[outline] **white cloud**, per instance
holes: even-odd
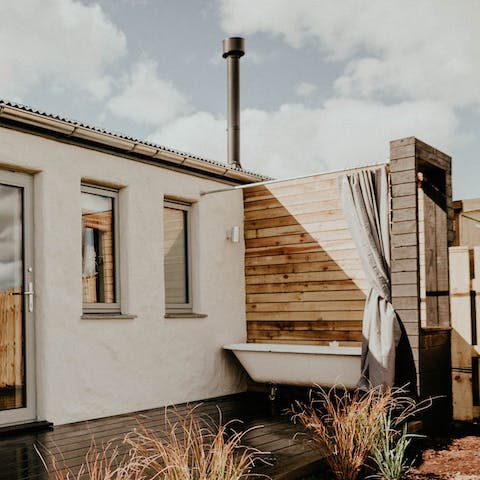
[[[317,86],[312,84],[308,82],[301,82],[295,86],[295,91],[296,95],[305,97],[311,95],[316,89],[317,91]]]
[[[395,0],[376,2],[369,0],[322,0],[298,0],[293,3],[288,0],[219,0],[222,26],[225,31],[246,34],[263,32],[281,36],[290,46],[299,47],[312,42],[332,57],[349,61],[344,73],[336,83],[338,94],[370,98],[378,94],[393,95],[397,98],[426,99],[446,102],[450,105],[480,104],[480,61],[480,28],[480,2],[472,0],[453,2],[449,0],[422,0],[399,2]]]
[[[285,41],[298,48],[303,43],[311,24],[311,19],[308,19],[307,11],[310,7],[313,16],[318,10],[315,0],[298,0],[294,3],[288,0],[219,0],[220,7],[221,23],[223,30],[229,34],[237,33],[246,34],[252,34],[256,32],[270,33],[283,36]]]
[[[149,136],[148,140],[197,155],[222,162],[226,162],[226,120],[221,116],[216,116],[207,112],[199,111],[187,116],[183,116],[158,129]]]
[[[22,283],[22,263],[18,260],[14,261],[8,262],[0,262],[0,293],[9,288],[20,287]]]
[[[456,122],[453,112],[442,104],[431,102],[406,102],[389,106],[373,102],[348,99],[330,99],[321,109],[310,109],[298,104],[283,105],[278,111],[272,114],[256,111],[245,111],[245,139],[244,158],[251,168],[269,172],[273,176],[289,176],[386,161],[389,155],[389,140],[413,135],[446,150],[453,140]]]
[[[448,149],[456,139],[455,132],[457,121],[452,109],[439,102],[427,101],[410,102],[388,105],[370,101],[336,98],[326,102],[323,108],[312,109],[300,104],[286,104],[273,113],[251,108],[242,111],[242,138],[241,157],[244,168],[278,177],[285,177],[317,172],[358,165],[387,161],[390,140],[413,135],[441,149]],[[150,139],[169,146],[221,161],[226,161],[226,123],[224,118],[199,111],[192,115],[180,118],[151,135]]]
[[[0,16],[3,20],[0,32],[0,62],[2,66],[2,73],[0,77],[0,92],[8,98],[19,100],[31,88],[45,80],[53,88],[64,90],[77,89],[85,92],[97,99],[104,98],[109,92],[112,80],[106,72],[107,68],[126,52],[126,42],[124,34],[114,26],[98,5],[87,6],[75,0],[24,0],[0,2]]]
[[[107,104],[108,110],[116,116],[129,119],[142,124],[153,125],[161,124],[190,112],[191,108],[186,97],[170,83],[160,78],[157,63],[150,59],[144,59],[132,66],[130,74],[124,81],[120,93],[110,99]]]

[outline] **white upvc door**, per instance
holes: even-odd
[[[0,426],[32,421],[36,418],[36,410],[34,332],[34,310],[35,302],[34,291],[33,248],[34,244],[33,233],[33,184],[31,175],[0,170]]]

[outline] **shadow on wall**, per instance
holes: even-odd
[[[247,329],[249,342],[316,344],[322,345],[334,341],[350,344],[361,342],[362,317],[368,287],[359,258],[341,208],[337,187],[337,174],[325,174],[303,179],[289,180],[266,186],[251,187],[244,190],[246,255],[245,264],[247,303]]]

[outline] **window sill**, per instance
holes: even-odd
[[[114,313],[84,313],[81,317],[81,319],[88,320],[132,320],[137,318],[137,315],[128,314]]]
[[[165,313],[164,318],[168,319],[169,318],[205,318],[209,316],[206,314],[195,313],[189,312],[178,312],[172,313],[174,312],[167,312],[169,313]]]

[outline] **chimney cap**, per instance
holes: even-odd
[[[227,58],[229,56],[233,56],[242,57],[245,53],[245,39],[241,37],[230,37],[223,40],[222,44],[223,48],[223,55],[222,53],[223,58]]]

